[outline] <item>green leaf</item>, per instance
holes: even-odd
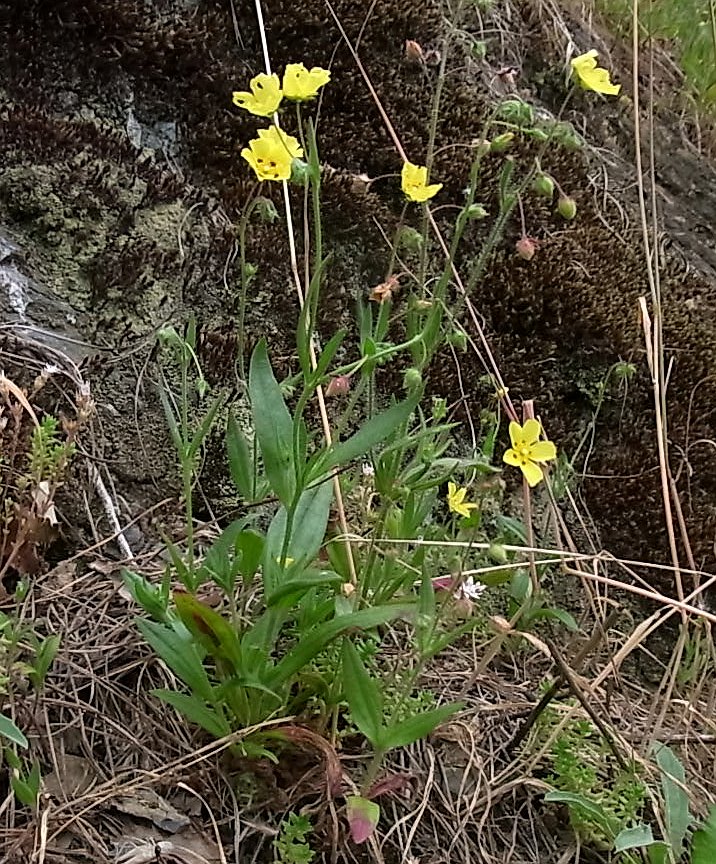
[[[59,634],[54,634],[42,640],[35,657],[33,667],[29,673],[29,678],[35,689],[39,691],[44,683],[48,672],[56,656],[60,646],[61,638]]]
[[[314,380],[320,380],[325,374],[337,351],[346,335],[346,329],[336,331],[319,355],[316,368],[313,372]]]
[[[707,819],[696,831],[693,838],[691,864],[713,864],[716,860],[716,806],[712,806]]]
[[[165,689],[156,689],[151,691],[153,695],[175,708],[191,722],[201,727],[215,737],[220,738],[228,734],[232,731],[227,721],[215,711],[195,696]]]
[[[655,841],[651,827],[645,823],[641,823],[636,826],[625,828],[618,834],[614,841],[614,852],[620,852],[631,849],[649,846],[659,841]]]
[[[207,702],[212,702],[213,691],[202,661],[204,654],[200,653],[192,636],[186,628],[177,621],[172,626],[142,619],[138,619],[137,625],[144,638],[177,677],[192,690],[195,695]]]
[[[545,794],[544,802],[565,803],[571,811],[573,809],[582,816],[587,818],[599,826],[608,838],[614,838],[616,833],[614,821],[599,804],[584,796],[573,792],[555,790]]]
[[[293,500],[296,486],[295,467],[293,461],[293,421],[286,406],[279,386],[274,376],[268,357],[265,338],[257,344],[252,355],[249,374],[249,392],[255,432],[264,462],[264,468],[272,489],[284,506],[288,507]]]
[[[411,398],[391,406],[385,411],[367,420],[357,432],[345,441],[332,445],[314,467],[311,476],[311,481],[329,472],[335,467],[349,462],[365,454],[372,448],[387,438],[398,426],[407,421],[417,404],[417,398]]]
[[[461,702],[456,704],[442,706],[405,719],[396,724],[389,727],[383,731],[379,743],[381,749],[386,750],[406,746],[426,737],[438,726],[455,713],[464,707]]]
[[[343,681],[343,690],[350,709],[351,718],[357,727],[373,746],[377,747],[382,737],[383,729],[383,698],[379,685],[370,675],[352,642],[347,637],[343,643],[342,659]]]
[[[27,748],[29,745],[26,737],[10,718],[3,714],[0,714],[0,736],[4,737],[13,743],[23,748]]]
[[[305,667],[326,645],[345,631],[353,628],[362,629],[371,629],[399,617],[414,614],[415,608],[413,604],[379,606],[354,612],[334,618],[320,625],[302,637],[289,653],[284,656],[274,669],[269,681],[269,686],[276,689]]]
[[[11,776],[11,787],[18,801],[25,806],[32,807],[36,805],[39,793],[41,777],[39,763],[34,761],[29,774],[25,777],[14,772]]]
[[[661,782],[664,801],[666,837],[676,858],[682,854],[685,838],[692,820],[689,811],[689,799],[684,787],[685,779],[685,773],[683,765],[671,749],[665,745],[657,744],[655,751],[656,760],[661,772]]]
[[[290,606],[298,602],[311,588],[333,585],[338,586],[344,583],[344,578],[332,571],[305,570],[301,575],[284,582],[271,594],[266,597],[266,605],[270,607],[278,605]]]
[[[140,605],[144,611],[157,621],[163,622],[167,620],[167,613],[169,598],[168,580],[164,579],[160,585],[154,584],[141,575],[124,568],[121,572],[123,581],[136,603]]]
[[[333,486],[331,480],[324,483],[310,487],[301,494],[295,509],[286,551],[286,559],[293,559],[289,566],[305,566],[314,560],[324,539],[333,495]],[[286,571],[281,565],[281,559],[288,522],[286,508],[280,508],[275,515],[267,533],[263,562],[264,587],[267,595],[271,595],[282,581]]]
[[[254,493],[254,461],[248,443],[237,421],[233,411],[229,411],[226,435],[226,443],[228,460],[231,477],[235,487],[246,502],[253,503]]]
[[[553,619],[557,620],[565,626],[570,631],[575,633],[578,629],[578,624],[572,615],[567,611],[561,608],[543,607],[532,612],[530,616],[532,620],[543,619]]]
[[[226,398],[226,394],[220,394],[213,402],[195,432],[187,450],[187,459],[193,460],[207,436],[212,426],[217,413],[224,403]]]

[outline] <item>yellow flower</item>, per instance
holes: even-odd
[[[254,170],[259,180],[268,180],[281,181],[290,179],[293,159],[303,157],[303,151],[297,139],[274,126],[258,130],[259,139],[250,140],[248,148],[242,148],[241,155]]]
[[[457,487],[456,484],[450,481],[448,484],[448,490],[447,499],[449,510],[464,517],[469,517],[470,511],[477,508],[478,504],[465,501],[467,490],[465,487]]]
[[[313,67],[309,72],[303,64],[287,64],[283,78],[283,93],[287,99],[298,101],[308,100],[316,96],[319,89],[330,81],[330,72],[320,67]]]
[[[411,201],[418,202],[424,202],[431,198],[441,189],[443,184],[437,184],[427,185],[427,168],[423,166],[418,166],[409,162],[405,162],[402,169],[401,178],[401,186],[404,193]]]
[[[263,73],[254,77],[250,82],[251,92],[241,91],[233,92],[233,103],[255,115],[262,116],[272,116],[278,108],[282,100],[283,95],[277,74],[268,75]]]
[[[598,52],[593,49],[571,60],[571,64],[573,72],[583,88],[607,95],[618,95],[622,85],[611,84],[609,71],[597,66]]]
[[[530,487],[536,486],[544,477],[542,468],[536,463],[549,461],[556,457],[556,447],[552,441],[538,441],[542,428],[536,419],[528,419],[523,426],[513,420],[509,425],[509,431],[512,447],[506,451],[503,457],[503,461],[508,464],[520,468]]]

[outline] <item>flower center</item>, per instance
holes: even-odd
[[[531,450],[530,446],[523,441],[516,449],[520,461],[524,463],[530,461],[530,454]]]

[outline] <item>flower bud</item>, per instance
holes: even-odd
[[[421,373],[417,368],[411,367],[406,370],[403,381],[403,388],[409,392],[413,392],[422,386],[422,377]]]
[[[335,397],[347,395],[350,389],[350,376],[346,375],[341,375],[331,378],[326,388],[325,393],[326,397]]]
[[[490,142],[490,152],[497,153],[503,152],[508,149],[515,136],[513,132],[506,132],[497,136]]]
[[[466,213],[468,219],[475,220],[480,220],[485,218],[488,216],[488,212],[482,204],[474,203],[467,208]]]
[[[271,200],[262,196],[256,200],[256,210],[259,217],[262,222],[272,224],[278,217],[278,213],[275,206]]]
[[[558,213],[566,220],[571,221],[575,217],[577,209],[576,202],[570,197],[562,195],[558,200],[557,209]]]
[[[409,251],[420,251],[423,245],[423,235],[415,229],[409,226],[402,226],[398,236],[398,246]]]
[[[424,53],[422,47],[417,41],[411,40],[405,40],[405,60],[411,63],[419,63],[423,61],[424,57]]]
[[[515,243],[515,249],[518,256],[524,260],[529,261],[533,258],[537,250],[537,241],[533,238],[524,235]]]
[[[507,551],[503,545],[498,543],[491,543],[487,551],[487,554],[492,561],[497,564],[503,564],[507,563],[508,559]]]
[[[457,330],[453,330],[449,335],[449,343],[463,353],[467,348],[467,336],[463,331]]]
[[[309,181],[311,170],[309,165],[304,161],[294,157],[292,164],[290,181],[296,185],[303,186],[307,186]]]
[[[533,191],[539,196],[547,199],[551,202],[554,192],[555,185],[552,178],[548,175],[543,173],[538,173],[533,181],[532,186]]]
[[[243,275],[245,280],[247,284],[255,277],[258,271],[258,266],[250,262],[245,262],[243,266]]]

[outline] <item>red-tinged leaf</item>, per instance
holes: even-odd
[[[399,793],[411,786],[412,782],[415,778],[411,775],[406,773],[395,773],[376,781],[370,788],[367,793],[371,800],[385,794]]]
[[[378,804],[360,796],[351,796],[346,799],[347,807],[347,815],[352,839],[355,844],[363,844],[374,832],[380,817],[380,808]]]

